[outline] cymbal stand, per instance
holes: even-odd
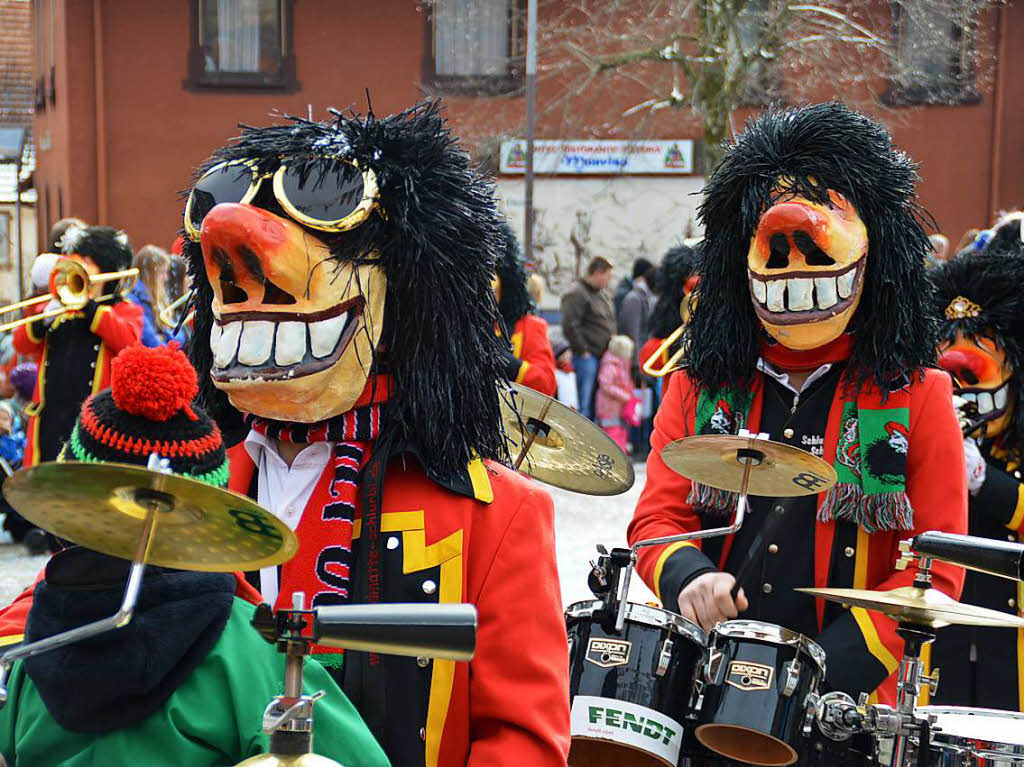
[[[921,657],[924,646],[935,639],[936,630],[933,626],[900,622],[896,632],[904,639],[905,649],[897,674],[897,702],[895,707],[883,704],[867,705],[868,696],[863,693],[857,703],[845,692],[830,692],[819,698],[814,711],[820,731],[833,740],[845,740],[856,733],[870,733],[876,738],[892,737],[893,743],[889,767],[911,767],[911,754],[916,754],[917,767],[927,767],[931,720],[917,711],[917,702],[925,684],[933,695],[938,687],[938,669],[928,677]],[[931,588],[931,557],[920,557],[913,587],[925,589]],[[909,549],[901,542],[903,554],[896,567],[904,570],[912,557],[908,559]]]
[[[311,695],[303,695],[303,662],[314,641],[312,634],[316,611],[304,610],[305,594],[297,591],[293,596],[293,609],[274,611],[268,604],[260,604],[251,623],[264,639],[276,645],[279,652],[285,654],[285,673],[283,694],[272,699],[264,711],[262,730],[270,735],[269,753],[253,757],[237,765],[288,765],[314,764],[320,767],[338,764],[324,757],[312,755],[314,705],[324,694],[323,690]]]
[[[731,524],[724,527],[699,530],[685,533],[638,541],[630,549],[613,549],[612,553],[613,557],[619,552],[628,559],[622,571],[619,587],[613,595],[609,595],[609,599],[613,598],[616,612],[615,630],[620,633],[624,627],[626,607],[631,576],[637,560],[637,551],[642,548],[679,542],[685,542],[733,534],[740,529],[748,509],[748,490],[750,475],[752,468],[764,462],[765,454],[754,446],[761,435],[747,433],[750,439],[747,447],[737,450],[736,461],[744,467],[735,515]]]
[[[158,490],[136,490],[135,501],[147,509],[121,604],[117,612],[110,616],[40,640],[18,646],[0,656],[0,708],[7,702],[8,694],[6,684],[9,673],[15,661],[32,657],[126,626],[132,620],[143,580],[145,568],[154,539],[159,513],[173,508],[173,500]],[[152,453],[147,467],[150,471],[171,474],[168,461]]]

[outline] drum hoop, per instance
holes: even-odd
[[[975,757],[984,757],[988,758],[1013,756],[1018,758],[1024,754],[1024,743],[1016,743],[991,737],[944,729],[942,719],[944,715],[962,718],[976,717],[980,719],[999,720],[1015,724],[1018,728],[1024,719],[1024,713],[1015,711],[983,708],[948,706],[926,706],[918,709],[923,713],[936,718],[932,726],[931,740],[933,748],[968,753]],[[947,727],[952,725],[947,721]]]
[[[643,625],[659,628],[671,628],[695,641],[698,645],[707,646],[707,636],[701,628],[679,615],[663,609],[642,604],[629,602],[626,606],[626,620]],[[591,619],[594,613],[603,603],[597,599],[575,603],[566,608],[565,614],[567,619]]]
[[[709,642],[713,644],[714,634],[734,638],[744,638],[762,640],[777,644],[798,647],[806,652],[824,674],[826,666],[826,656],[822,647],[806,636],[777,625],[753,620],[734,620],[717,624],[712,630]]]

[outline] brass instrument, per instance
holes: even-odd
[[[158,316],[161,323],[166,327],[175,330],[182,324],[188,324],[193,319],[195,312],[193,310],[186,315],[184,319],[179,321],[174,315],[177,310],[184,305],[186,305],[195,297],[195,290],[191,290],[184,293],[160,311]]]
[[[661,367],[657,367],[658,361],[662,355],[667,353],[674,343],[681,337],[692,312],[695,300],[692,292],[684,295],[680,303],[680,310],[681,324],[666,338],[662,342],[651,356],[647,359],[642,367],[644,373],[651,376],[661,378],[678,369],[678,363],[684,353],[684,347],[680,347],[676,352],[671,355]]]
[[[135,267],[115,272],[90,275],[83,265],[69,258],[65,257],[59,259],[50,277],[50,289],[48,293],[5,306],[0,308],[0,315],[16,311],[56,299],[62,306],[0,325],[0,332],[4,332],[33,322],[58,316],[67,312],[81,310],[90,300],[89,292],[92,286],[118,280],[126,280],[117,293],[123,296],[132,286],[139,272]],[[109,300],[112,296],[99,296],[96,301]]]

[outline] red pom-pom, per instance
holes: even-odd
[[[184,353],[173,344],[168,346],[149,348],[139,345],[124,349],[113,361],[111,377],[112,396],[117,407],[123,411],[155,421],[166,421],[180,411],[185,411],[190,418],[197,419],[190,405],[198,392],[197,375]]]

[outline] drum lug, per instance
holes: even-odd
[[[782,691],[782,695],[788,697],[792,695],[796,690],[800,677],[800,665],[798,660],[794,658],[793,660],[785,664],[784,669],[785,679]]]
[[[703,669],[703,679],[706,684],[711,685],[717,685],[722,683],[719,677],[723,669],[723,654],[715,649],[711,648],[708,653],[707,659],[704,664]]]
[[[665,639],[662,645],[655,674],[660,677],[665,675],[669,668],[672,656],[673,644],[672,639]]]

